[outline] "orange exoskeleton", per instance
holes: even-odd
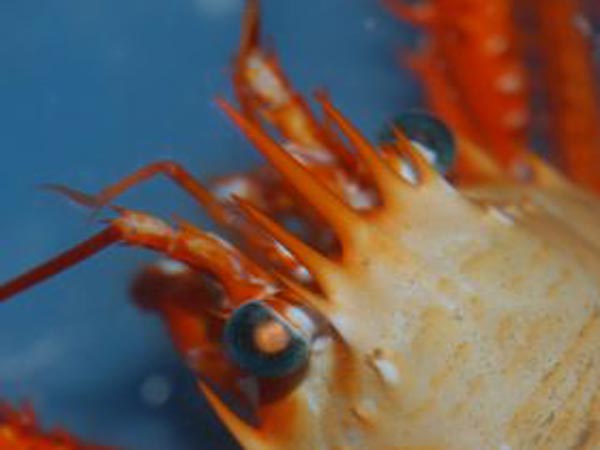
[[[250,1],[234,76],[241,112],[221,98],[216,103],[267,160],[270,167],[249,175],[218,180],[212,191],[174,162],[161,162],[145,167],[93,196],[58,185],[54,188],[75,201],[94,208],[112,205],[116,216],[98,235],[0,287],[0,300],[8,298],[115,243],[150,248],[169,258],[146,269],[134,283],[133,294],[139,305],[159,312],[215,411],[245,450],[594,450],[600,448],[600,200],[572,184],[538,158],[521,150],[510,153],[521,167],[517,174],[503,169],[506,153],[484,151],[457,133],[455,143],[460,164],[445,177],[434,168],[436,149],[410,139],[411,129],[391,128],[393,138],[376,147],[371,144],[322,92],[316,96],[324,117],[319,119],[293,89],[274,57],[260,46],[257,1]],[[174,227],[149,215],[112,204],[123,191],[157,174],[164,174],[192,195],[220,225],[236,232],[238,247],[182,221]],[[268,122],[279,137],[266,133],[263,123]]]
[[[28,404],[20,409],[15,409],[5,404],[0,403],[0,447],[4,450],[111,450],[107,447],[103,447],[88,445],[74,438],[62,430],[56,430],[44,433],[40,432],[35,415],[31,407]]]
[[[593,27],[587,18],[586,6],[593,4],[584,0],[530,0],[522,2],[506,0],[426,0],[410,3],[403,0],[383,0],[393,12],[403,20],[419,26],[425,31],[422,47],[409,58],[404,58],[415,70],[423,83],[430,108],[462,135],[495,153],[500,164],[508,170],[514,169],[519,157],[526,149],[529,135],[534,132],[546,135],[553,158],[570,178],[586,188],[599,192],[600,146],[600,93],[593,56]],[[533,58],[537,64],[527,64]]]

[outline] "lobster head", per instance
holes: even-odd
[[[299,206],[293,209],[297,225],[299,219],[307,223],[299,233],[286,229],[289,217],[272,218],[249,200],[234,196],[220,216],[242,233],[243,252],[212,236],[220,248],[214,252],[214,267],[206,266],[208,277],[172,262],[160,263],[144,271],[134,288],[134,295],[143,304],[161,310],[176,344],[198,376],[198,382],[216,412],[246,449],[395,448],[395,449],[441,448],[445,438],[424,433],[399,447],[399,436],[410,436],[431,426],[436,414],[418,414],[432,393],[421,374],[439,373],[464,337],[458,333],[465,310],[456,304],[455,296],[462,288],[451,280],[464,276],[453,262],[484,247],[486,229],[503,228],[502,220],[491,219],[445,180],[410,141],[397,132],[395,160],[390,153],[383,158],[327,99],[321,98],[325,114],[342,132],[356,152],[357,162],[353,168],[337,167],[341,177],[324,178],[273,139],[261,127],[226,103],[220,102],[222,108],[250,140],[259,148],[280,176],[281,189]],[[363,187],[360,194],[373,199],[368,206],[353,207],[329,179],[353,180]],[[411,177],[402,174],[409,165]]]

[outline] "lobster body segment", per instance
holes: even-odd
[[[399,211],[384,210],[361,231],[362,237],[349,245],[348,253],[325,288],[327,314],[341,341],[331,338],[321,343],[300,386],[280,405],[269,405],[270,409],[293,407],[294,413],[287,417],[285,433],[275,431],[276,416],[266,415],[260,427],[250,432],[216,406],[239,439],[248,449],[428,449],[451,450],[478,449],[595,449],[599,442],[600,380],[600,269],[598,200],[575,192],[555,192],[538,188],[488,187],[460,193],[431,184],[413,192],[398,193],[404,204]]]

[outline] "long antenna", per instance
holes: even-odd
[[[110,246],[121,239],[121,233],[116,227],[110,226],[97,234],[66,251],[0,286],[0,302],[3,302],[23,291],[65,270]]]

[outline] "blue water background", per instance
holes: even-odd
[[[242,2],[235,0],[4,0],[0,1],[0,181],[0,279],[5,279],[91,235],[99,226],[88,221],[86,213],[54,195],[36,189],[40,183],[58,182],[92,192],[151,161],[168,158],[181,162],[202,178],[248,168],[260,164],[260,159],[211,103],[216,93],[231,96],[229,85],[230,62],[237,45]],[[138,312],[125,295],[131,274],[154,256],[145,251],[115,248],[0,307],[0,398],[32,401],[45,427],[61,425],[90,440],[134,450],[230,449],[235,447],[193,388],[193,382],[173,349],[158,318]],[[306,93],[317,87],[327,87],[340,107],[370,136],[375,136],[386,120],[407,107],[418,104],[418,87],[407,71],[400,70],[395,61],[399,47],[415,40],[407,27],[400,26],[373,0],[264,0],[265,29],[274,40],[292,80]],[[119,203],[169,218],[176,214],[210,227],[193,202],[163,179],[148,184],[124,196]]]

